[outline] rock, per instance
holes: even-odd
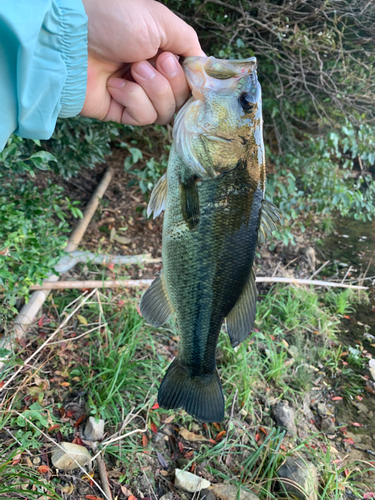
[[[322,417],[328,414],[329,413],[327,408],[325,404],[323,403],[318,403],[316,409],[317,407],[317,413]]]
[[[318,481],[317,470],[311,462],[298,458],[288,457],[285,462],[280,468],[277,473],[281,484],[280,489],[285,494],[292,495],[297,498],[303,500],[317,500],[317,494],[319,485]],[[296,484],[291,484],[292,481]]]
[[[321,430],[325,432],[332,432],[336,430],[335,425],[333,421],[330,417],[323,417],[321,421]]]
[[[209,490],[213,491],[216,497],[222,500],[237,500],[238,498],[237,494],[238,490],[238,487],[230,484],[214,484]],[[255,494],[241,489],[239,493],[239,500],[260,500]]]
[[[158,500],[173,500],[174,497],[172,492],[169,492],[165,494]]]
[[[277,426],[283,427],[293,434],[297,434],[297,429],[294,422],[295,414],[293,408],[289,407],[286,403],[281,402],[276,404],[273,408],[273,416],[275,420]]]
[[[105,421],[101,419],[97,422],[95,418],[93,417],[89,417],[86,424],[84,432],[85,439],[94,442],[94,441],[98,441],[102,439],[104,434],[104,429]]]
[[[188,492],[193,493],[209,487],[211,483],[205,479],[195,475],[189,472],[178,469],[175,469],[175,481],[174,485]]]
[[[370,359],[369,362],[369,369],[373,379],[375,380],[375,359]]]
[[[216,497],[213,491],[208,489],[202,489],[200,495],[200,499],[203,500],[216,500]]]
[[[85,466],[92,458],[90,454],[87,449],[83,446],[66,442],[61,442],[59,447],[56,446],[53,450],[51,459],[54,466],[60,470],[65,471],[72,470],[79,467],[77,461],[81,466]]]

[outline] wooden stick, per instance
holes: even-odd
[[[80,280],[70,281],[50,282],[46,281],[41,285],[36,285],[30,286],[31,290],[47,290],[76,289],[109,288],[115,288],[119,287],[128,288],[142,288],[149,287],[153,281],[153,279],[143,279],[139,280],[113,280],[101,281],[97,280],[93,281],[78,281]],[[348,284],[318,280],[317,280],[277,277],[257,277],[255,282],[295,284],[343,288],[362,289],[364,290],[370,287],[359,286]]]

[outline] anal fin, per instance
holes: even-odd
[[[230,338],[231,344],[234,347],[241,343],[251,332],[254,324],[256,313],[256,309],[257,291],[255,281],[255,272],[252,270],[249,278],[237,302],[226,318],[227,329]]]
[[[154,220],[163,210],[165,210],[166,205],[167,191],[167,174],[165,173],[159,180],[155,186],[152,192],[148,206],[147,211],[148,218],[153,211],[153,216]]]
[[[200,211],[199,202],[199,196],[197,186],[194,177],[190,177],[185,181],[180,183],[180,198],[181,208],[182,214],[190,229],[193,229],[198,224],[199,220]]]
[[[261,214],[260,225],[258,233],[258,244],[264,243],[267,237],[271,235],[273,231],[277,229],[276,223],[280,221],[280,218],[277,212],[277,209],[275,205],[269,201],[263,198],[261,208]]]
[[[173,313],[173,308],[167,293],[167,292],[162,271],[157,278],[153,282],[148,290],[143,295],[140,302],[140,310],[142,315],[151,326],[158,327],[164,325]]]

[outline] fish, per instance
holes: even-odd
[[[141,298],[140,309],[142,316],[154,327],[161,327],[175,313],[180,334],[179,352],[168,368],[158,391],[158,405],[166,409],[182,408],[189,414],[202,422],[221,422],[225,417],[225,403],[216,363],[216,350],[219,334],[224,320],[232,347],[237,346],[251,333],[256,315],[257,292],[255,283],[254,262],[256,247],[274,230],[279,219],[275,206],[265,199],[266,174],[264,149],[261,88],[257,76],[257,62],[255,57],[243,60],[222,60],[212,57],[186,57],[183,66],[192,95],[176,116],[173,132],[173,141],[166,173],[157,183],[150,198],[148,214],[156,217],[164,210],[162,251],[163,269]]]

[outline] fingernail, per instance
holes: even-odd
[[[165,58],[161,64],[162,69],[168,77],[172,78],[176,76],[178,73],[179,69],[179,65],[177,59],[173,56],[172,55],[166,58]]]
[[[125,80],[120,78],[112,77],[113,78],[109,78],[107,82],[107,86],[110,87],[117,89],[118,89],[122,88],[125,84]]]
[[[155,76],[155,72],[152,66],[147,63],[140,63],[140,64],[135,67],[137,68],[133,71],[142,78],[146,80],[150,80]]]

